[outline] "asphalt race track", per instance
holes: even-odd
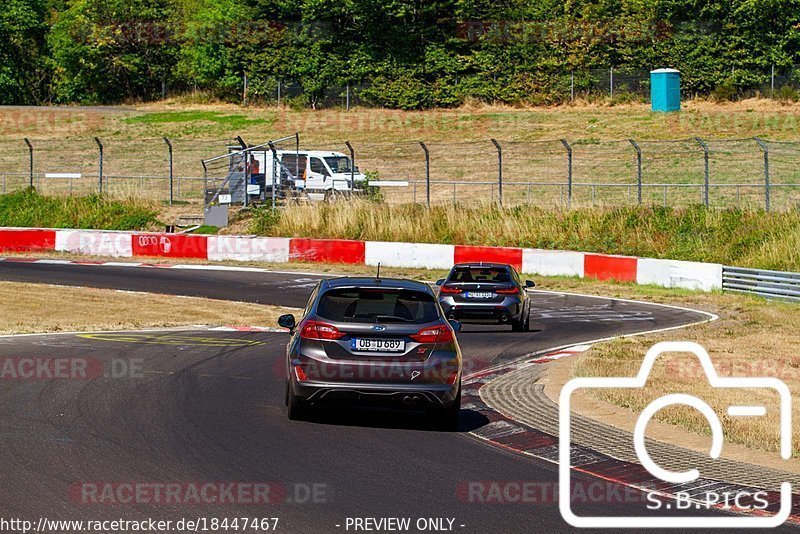
[[[0,466],[0,516],[36,519],[147,519],[279,517],[277,532],[348,532],[347,518],[384,517],[439,518],[454,518],[453,532],[569,532],[552,497],[533,503],[481,503],[467,497],[462,489],[470,482],[530,481],[554,491],[558,477],[552,466],[487,445],[468,433],[487,422],[478,413],[462,410],[460,433],[444,433],[428,428],[416,414],[365,411],[321,412],[312,422],[289,422],[285,416],[283,366],[286,333],[184,331],[138,333],[42,335],[0,338],[0,358],[73,358],[88,361],[91,379],[5,380],[0,385]],[[469,370],[551,347],[696,322],[705,317],[697,313],[654,305],[536,292],[531,333],[511,333],[510,328],[466,326],[459,338]],[[271,273],[45,264],[4,261],[0,263],[0,280],[114,288],[302,307],[319,276],[299,273]],[[132,502],[94,503],[85,488],[118,488],[121,483],[190,485],[208,482],[268,483],[270,504],[246,504],[246,497],[227,504],[166,503],[150,496]],[[576,505],[577,513],[642,514],[645,502]]]

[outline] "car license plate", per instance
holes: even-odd
[[[401,339],[386,339],[364,338],[353,338],[351,341],[351,349],[355,351],[378,352],[405,352],[405,341]]]
[[[492,298],[494,297],[494,293],[490,292],[467,292],[466,294],[467,298],[483,299]]]

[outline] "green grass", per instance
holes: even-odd
[[[219,233],[219,227],[215,226],[207,225],[202,225],[189,233],[208,235],[213,235]]]
[[[140,201],[117,201],[94,195],[85,197],[64,196],[54,197],[40,195],[32,188],[0,196],[0,226],[22,227],[69,228],[85,228],[109,230],[136,230],[156,228],[162,225],[156,219],[156,211],[149,205]]]
[[[508,246],[568,250],[709,262],[768,269],[798,271],[800,267],[800,212],[773,212],[733,209],[719,210],[695,206],[678,209],[657,207],[587,208],[568,210],[545,209],[526,206],[501,210],[495,207],[441,206],[427,210],[421,205],[389,205],[366,202],[344,202],[331,205],[292,206],[281,211],[259,210],[254,212],[251,231],[263,235],[413,242]]]
[[[243,127],[261,124],[266,124],[269,120],[262,118],[249,118],[244,115],[238,114],[224,114],[214,111],[180,111],[176,112],[159,112],[124,118],[122,121],[128,124],[153,124],[182,123],[202,121],[215,123],[215,124],[229,128],[234,128]]]

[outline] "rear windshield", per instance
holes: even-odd
[[[448,278],[448,282],[459,283],[470,283],[474,282],[495,283],[510,283],[513,281],[511,275],[508,270],[504,268],[474,267],[460,267],[453,270]]]
[[[372,323],[415,323],[419,324],[432,322],[438,319],[438,313],[434,297],[424,292],[409,290],[398,290],[375,288],[362,288],[358,289],[336,289],[326,292],[320,299],[317,309],[317,316],[335,322]]]

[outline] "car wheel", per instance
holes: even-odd
[[[525,319],[521,318],[519,320],[515,319],[512,319],[511,323],[513,332],[520,332],[524,331],[524,320]]]
[[[453,432],[457,431],[459,427],[459,423],[461,404],[461,388],[459,384],[459,388],[454,401],[447,406],[439,409],[434,414],[434,421],[436,425],[440,430],[448,432]]]
[[[529,308],[525,316],[523,328],[523,331],[527,332],[530,331],[530,310]]]
[[[306,418],[308,414],[307,406],[294,394],[290,385],[289,384],[287,394],[287,415],[288,419],[293,421],[302,420]]]

